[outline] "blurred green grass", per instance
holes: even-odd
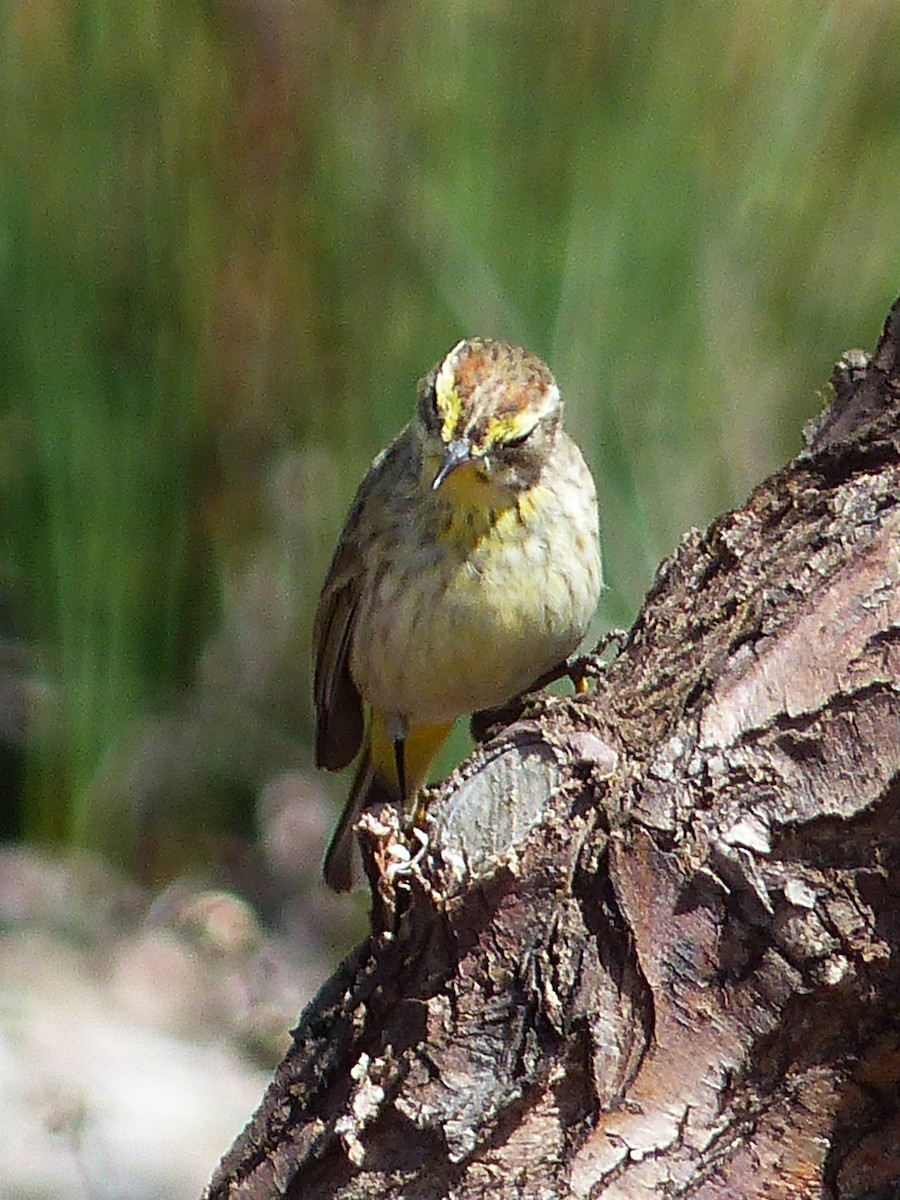
[[[212,855],[220,827],[248,829],[254,793],[271,772],[310,761],[309,632],[314,604],[347,503],[370,457],[408,419],[416,379],[461,336],[475,332],[521,340],[548,358],[567,397],[569,426],[585,447],[599,483],[607,582],[598,628],[631,620],[658,564],[688,526],[704,524],[792,454],[837,354],[854,344],[871,347],[897,289],[900,242],[900,10],[893,0],[741,4],[733,0],[543,4],[353,5],[72,0],[5,0],[0,62],[0,640],[3,831],[98,850],[155,877]]]

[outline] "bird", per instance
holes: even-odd
[[[315,752],[317,766],[337,771],[358,760],[349,795],[323,861],[324,880],[335,892],[349,891],[355,884],[355,828],[364,809],[383,801],[408,807],[424,786],[431,763],[459,717],[504,705],[567,660],[582,640],[595,613],[602,585],[597,502],[594,481],[577,443],[563,430],[561,393],[549,368],[535,353],[504,341],[475,337],[459,341],[420,381],[414,416],[393,442],[377,455],[359,487],[338,540],[313,625]]]

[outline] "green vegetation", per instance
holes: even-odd
[[[616,0],[605,5],[523,3],[226,5],[158,0],[7,0],[0,12],[0,753],[5,833],[100,849],[154,875],[210,852],[201,839],[244,809],[266,773],[309,758],[309,623],[332,543],[356,482],[373,452],[407,420],[415,379],[461,335],[476,332],[522,340],[549,359],[567,396],[569,426],[585,447],[599,481],[608,583],[600,624],[630,621],[658,563],[689,525],[703,525],[794,452],[836,355],[853,344],[871,346],[897,289],[900,242],[900,8],[891,0],[779,3],[769,0]]]

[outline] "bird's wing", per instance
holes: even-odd
[[[366,557],[363,550],[383,520],[386,507],[383,491],[398,486],[409,467],[408,434],[407,429],[376,458],[359,488],[342,532],[319,603],[314,624],[313,643],[315,660],[314,679],[314,699],[316,719],[316,760],[318,766],[336,770],[346,766],[357,754],[362,744],[364,728],[363,700],[350,673],[350,658],[360,598],[366,585]]]
[[[346,545],[342,538],[320,599],[314,626],[313,644],[315,653],[314,698],[316,721],[316,761],[318,766],[336,770],[346,766],[356,755],[362,743],[364,725],[363,702],[350,674],[350,658],[355,616],[358,603],[359,575],[353,568],[356,547]]]

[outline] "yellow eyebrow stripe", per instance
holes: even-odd
[[[533,411],[508,414],[492,420],[488,430],[488,439],[491,444],[504,443],[524,437],[532,432],[538,422],[538,418]]]
[[[462,401],[455,385],[455,368],[457,345],[444,359],[435,381],[435,406],[442,419],[441,436],[444,443],[449,443],[457,436],[462,417]]]
[[[558,390],[555,385],[544,390],[540,396],[532,399],[530,403],[518,409],[508,409],[492,419],[489,426],[487,440],[490,445],[502,444],[526,437],[534,430],[542,418],[560,403]]]

